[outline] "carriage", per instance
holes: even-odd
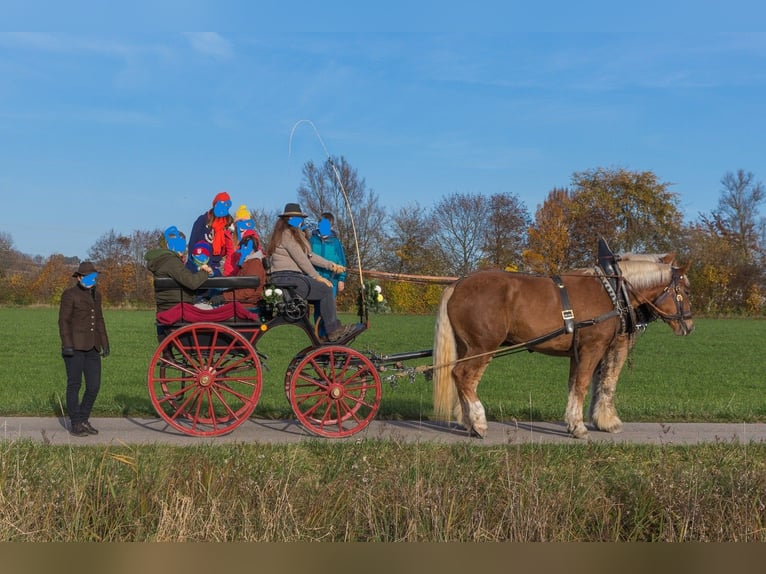
[[[348,437],[366,428],[376,415],[381,399],[381,382],[379,371],[404,359],[429,355],[430,351],[380,357],[351,348],[349,344],[369,326],[368,311],[361,298],[359,308],[359,328],[337,341],[328,344],[320,337],[318,325],[309,320],[309,303],[297,294],[297,282],[303,279],[299,276],[274,284],[269,273],[267,288],[281,293],[281,300],[277,302],[262,300],[256,308],[249,308],[235,300],[210,310],[200,309],[189,303],[180,303],[169,310],[157,313],[158,345],[150,361],[147,380],[151,401],[158,415],[174,429],[193,436],[219,436],[230,432],[249,418],[258,403],[262,388],[265,357],[257,349],[258,342],[274,328],[283,325],[291,325],[304,331],[311,343],[292,358],[283,377],[285,394],[298,420],[311,433],[325,437]],[[200,291],[257,288],[258,277],[212,277],[202,284]],[[154,277],[154,291],[183,289],[173,278]]]
[[[297,295],[296,282],[275,284],[267,273],[268,288],[281,289],[284,298],[276,305],[264,300],[253,310],[235,300],[205,312],[186,302],[156,316],[159,344],[150,361],[147,380],[151,401],[158,415],[174,429],[193,436],[216,436],[229,433],[249,418],[258,403],[263,383],[263,356],[257,350],[258,341],[277,326],[288,324],[304,330],[311,344],[295,354],[284,375],[284,392],[299,422],[314,435],[337,438],[351,436],[365,429],[375,417],[381,402],[381,372],[406,360],[433,356],[433,365],[425,369],[434,379],[434,411],[438,417],[450,419],[454,408],[457,420],[475,436],[485,436],[487,425],[483,407],[475,391],[484,370],[492,358],[522,349],[570,358],[569,395],[565,416],[568,430],[576,439],[588,436],[582,415],[584,397],[592,382],[590,417],[597,430],[619,432],[621,424],[613,404],[618,375],[638,332],[647,323],[660,318],[679,336],[693,331],[686,267],[676,267],[672,255],[629,255],[615,257],[601,239],[598,266],[550,276],[482,270],[451,283],[444,291],[437,316],[433,349],[388,355],[361,352],[348,345],[370,325],[362,292],[359,307],[360,328],[334,343],[325,343],[310,320],[308,302]],[[208,279],[201,289],[257,288],[257,277],[219,277]],[[154,290],[182,289],[173,279],[155,277]]]

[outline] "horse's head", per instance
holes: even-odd
[[[661,319],[670,325],[676,335],[689,335],[694,329],[691,309],[690,294],[690,286],[687,274],[689,265],[682,267],[671,266],[671,282],[665,287],[657,298],[652,301],[652,306]]]
[[[690,298],[690,285],[687,274],[689,265],[679,267],[671,264],[672,258],[666,259],[658,259],[656,264],[649,260],[637,258],[620,263],[623,274],[636,307],[640,307],[655,318],[660,318],[670,326],[676,335],[689,335],[694,329]]]

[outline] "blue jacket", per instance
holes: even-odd
[[[310,237],[310,243],[312,252],[317,254],[328,260],[343,266],[347,267],[347,262],[344,250],[339,239],[333,230],[329,236],[322,237],[316,230]],[[341,281],[345,282],[346,278],[346,272],[336,275],[326,269],[317,267],[318,273],[332,282],[334,287],[334,292],[337,292],[337,284]]]

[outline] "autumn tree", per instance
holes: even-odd
[[[571,205],[571,198],[568,190],[564,188],[554,188],[549,193],[542,205],[537,208],[534,220],[528,231],[527,248],[523,256],[525,266],[535,272],[547,274],[558,273],[566,269],[574,267],[574,261],[571,256],[570,245],[569,228]]]
[[[43,265],[36,276],[29,285],[28,288],[32,301],[39,303],[56,305],[60,302],[60,298],[63,291],[73,283],[72,275],[75,269],[67,259],[62,254],[52,254]]]
[[[13,248],[13,240],[10,234],[4,232],[0,232],[0,278],[5,277],[10,266],[13,255],[15,250]]]
[[[647,171],[635,172],[622,169],[597,169],[573,173],[570,190],[571,208],[569,219],[570,250],[573,266],[593,265],[598,237],[602,235],[616,252],[642,252],[646,253],[671,251],[678,242],[682,226],[682,215],[678,208],[678,198],[676,193],[669,191],[669,184],[659,181],[655,174]]]
[[[766,309],[766,290],[764,286],[764,246],[761,239],[762,219],[759,215],[759,207],[765,198],[762,183],[754,181],[754,174],[740,170],[736,174],[729,172],[721,178],[722,188],[717,209],[709,214],[700,214],[699,220],[689,226],[687,243],[685,251],[695,264],[690,273],[695,291],[695,303],[707,314],[728,313],[763,314]]]
[[[89,250],[88,256],[99,270],[99,286],[105,301],[113,305],[119,305],[138,302],[145,303],[151,302],[152,288],[151,276],[145,266],[143,257],[147,250],[158,246],[158,241],[163,233],[158,229],[153,231],[137,230],[128,235],[119,234],[111,230],[100,237]]]

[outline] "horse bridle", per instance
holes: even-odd
[[[625,281],[632,293],[640,302],[648,307],[652,314],[666,322],[675,320],[679,322],[682,332],[687,335],[690,331],[684,321],[692,318],[691,308],[687,311],[684,310],[684,303],[685,297],[683,292],[682,283],[685,277],[680,268],[672,267],[671,281],[653,301],[649,301],[636,292],[632,287],[627,280]],[[675,314],[667,314],[658,307],[668,296],[673,296],[675,304],[676,310]]]

